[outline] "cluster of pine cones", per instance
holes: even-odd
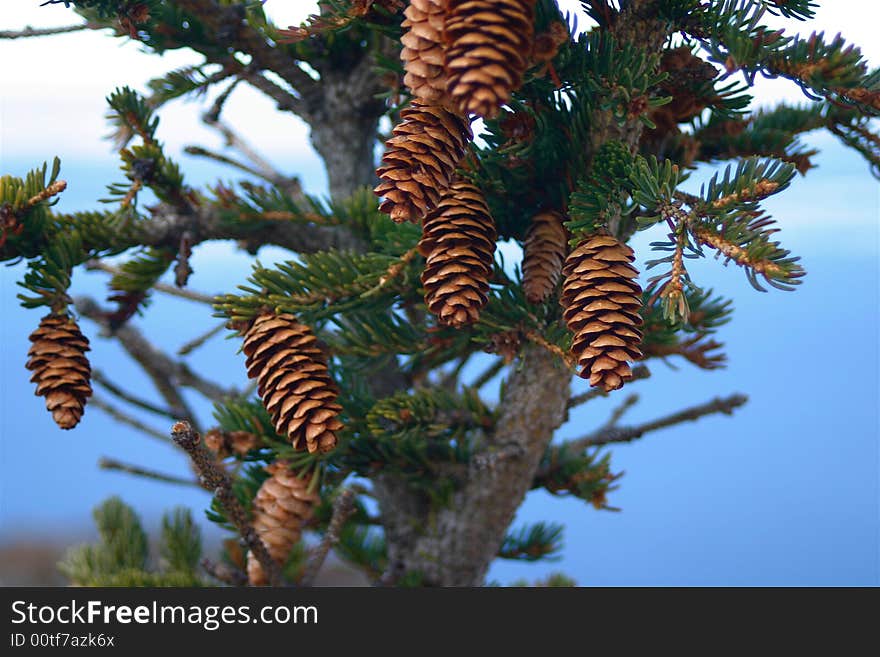
[[[540,45],[534,34],[535,0],[411,0],[404,14],[401,58],[405,69],[404,81],[414,98],[389,138],[378,174],[380,181],[374,192],[383,199],[379,208],[397,222],[422,223],[423,233],[418,250],[427,259],[422,279],[427,307],[441,324],[457,328],[475,322],[488,298],[489,283],[493,268],[496,228],[479,188],[457,175],[471,138],[470,117],[494,118],[521,83],[529,64],[542,63],[553,46]],[[574,336],[571,355],[580,368],[580,375],[606,390],[618,389],[631,374],[628,361],[639,358],[641,292],[631,266],[632,250],[606,234],[587,237],[570,255],[564,214],[551,210],[536,214],[524,244],[523,285],[527,301],[536,304],[547,302],[565,275],[561,299],[565,319]],[[551,32],[544,36],[557,45],[569,35],[559,24],[562,35]]]
[[[427,306],[442,325],[458,328],[475,322],[488,299],[497,236],[494,222],[480,188],[456,173],[472,139],[470,117],[494,118],[522,82],[528,65],[547,61],[534,39],[535,0],[411,0],[405,11],[402,57],[412,101],[388,140],[375,193],[383,198],[379,208],[397,222],[421,223],[423,231],[418,249],[426,261],[422,281]],[[608,391],[620,388],[631,375],[629,362],[640,358],[641,293],[630,247],[602,232],[585,238],[569,254],[564,214],[554,209],[536,214],[524,243],[523,290],[529,304],[547,303],[563,280],[560,297],[565,321],[573,333],[572,356],[584,378]],[[312,330],[292,315],[266,312],[245,327],[243,348],[249,377],[258,379],[257,389],[278,434],[286,436],[296,450],[322,454],[334,450],[342,425],[337,387],[330,375],[327,357]],[[56,423],[65,430],[78,424],[91,391],[87,341],[69,315],[55,313],[45,316],[32,336],[27,366]],[[284,562],[319,499],[308,474],[296,473],[281,460],[266,467],[269,475],[254,500],[254,526],[275,561]],[[206,442],[219,457],[256,448],[256,437],[244,432],[217,432],[206,435]],[[247,570],[251,584],[266,584],[266,575],[253,555],[248,555]]]

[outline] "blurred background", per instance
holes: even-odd
[[[596,511],[580,501],[531,492],[513,525],[540,520],[566,525],[564,548],[557,561],[535,565],[498,561],[488,577],[503,584],[560,570],[585,585],[880,585],[880,463],[878,404],[880,277],[880,187],[858,155],[845,149],[831,135],[811,134],[803,141],[820,150],[815,168],[765,205],[780,222],[782,244],[801,257],[809,275],[795,292],[756,293],[739,269],[708,259],[688,265],[695,283],[734,300],[734,320],[719,332],[730,360],[727,369],[704,373],[686,364],[653,362],[651,378],[627,387],[642,399],[626,416],[626,424],[648,420],[718,396],[744,392],[751,400],[732,417],[716,416],[658,432],[613,450],[613,471],[625,473],[608,501],[621,512]],[[190,474],[185,458],[175,448],[113,421],[93,406],[75,431],[58,431],[34,390],[24,366],[31,333],[42,313],[21,309],[15,297],[23,267],[0,268],[0,585],[62,583],[53,566],[64,546],[93,538],[91,508],[114,493],[137,509],[148,528],[156,528],[163,509],[185,504],[201,519],[209,497],[198,489],[164,484],[98,468],[99,458],[108,457],[183,476]],[[184,50],[149,56],[131,42],[88,31],[38,39],[0,40],[0,174],[20,175],[58,154],[68,188],[57,207],[64,211],[95,209],[108,184],[121,179],[105,121],[105,97],[118,85],[144,90],[147,80],[199,59]],[[279,170],[298,176],[309,194],[326,194],[324,167],[309,144],[307,127],[292,115],[277,113],[269,100],[241,84],[223,113]],[[222,151],[222,139],[199,121],[211,95],[201,103],[173,101],[162,113],[159,134],[193,186],[241,177],[238,172],[182,153],[191,143]],[[206,306],[156,293],[147,314],[132,321],[169,354],[216,323]],[[811,23],[776,22],[791,31],[841,33],[862,48],[871,66],[880,65],[880,48],[875,33],[880,10],[861,0],[824,3]],[[251,258],[227,242],[197,248],[189,287],[207,293],[228,292],[247,278]],[[113,342],[99,337],[94,325],[84,320],[81,326],[92,342],[92,366],[145,398],[157,400],[149,381]],[[198,374],[241,388],[246,380],[237,342],[220,336],[184,359]],[[73,11],[28,0],[3,0],[0,30],[78,23]],[[578,437],[605,421],[620,396],[580,406],[558,433],[558,439]],[[312,1],[268,0],[264,8],[280,25],[295,25],[316,9]],[[797,87],[784,81],[759,80],[754,107],[781,101],[807,102]],[[104,298],[107,274],[79,271],[72,292]],[[642,263],[653,258],[649,246],[661,233],[647,230],[632,243]],[[263,264],[288,258],[286,252],[268,247],[259,253]],[[208,424],[211,407],[195,396],[190,401]],[[696,189],[714,170],[703,167],[687,183]],[[205,541],[215,545],[221,534],[204,520]],[[163,434],[169,429],[152,415],[138,417]],[[504,249],[511,265],[519,258],[516,248]],[[562,8],[577,12],[578,1],[560,1]]]

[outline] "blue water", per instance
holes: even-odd
[[[613,469],[626,472],[608,502],[623,512],[597,512],[581,501],[531,493],[516,522],[543,520],[566,524],[565,547],[558,562],[536,565],[497,562],[489,577],[502,582],[562,570],[584,585],[880,585],[880,507],[878,487],[878,307],[878,187],[858,158],[832,145],[819,160],[821,167],[771,203],[771,210],[781,221],[783,243],[802,256],[809,275],[796,293],[755,293],[740,270],[707,260],[690,266],[695,282],[735,298],[735,320],[721,331],[731,363],[726,370],[704,373],[682,363],[678,372],[654,361],[652,379],[628,387],[643,399],[625,419],[626,423],[647,420],[717,396],[744,391],[751,401],[733,417],[718,416],[659,432],[614,450]],[[88,526],[92,507],[110,494],[121,494],[153,524],[162,510],[176,503],[203,509],[208,497],[197,490],[170,486],[97,469],[96,460],[105,455],[183,476],[190,474],[185,460],[173,449],[114,422],[91,407],[78,430],[59,432],[33,392],[25,368],[27,337],[42,313],[20,309],[14,297],[22,267],[0,270],[0,532],[4,541],[25,534],[49,535]],[[196,303],[157,295],[147,315],[134,321],[158,344],[172,351],[213,324],[208,311]],[[228,290],[245,279],[249,259],[227,243],[199,249],[193,259],[192,288],[208,292]],[[115,162],[66,162],[63,176],[72,182],[63,202],[68,209],[94,207],[93,199],[104,195],[103,183],[117,176]],[[82,323],[93,344],[92,364],[144,397],[158,401],[148,381],[114,343],[97,336],[93,324]],[[196,371],[235,387],[246,382],[236,342],[219,337],[186,359]],[[577,437],[605,420],[614,401],[600,400],[576,410],[558,437]],[[106,275],[82,272],[75,279],[74,292],[103,297]],[[636,244],[641,261],[651,258],[646,244],[660,235],[640,236]],[[137,416],[166,432],[169,421],[144,413]],[[218,175],[214,168],[196,169],[194,184]],[[3,162],[3,172],[22,172],[30,162]],[[263,263],[284,257],[279,250],[260,253]],[[206,423],[210,407],[191,397]],[[319,189],[324,181],[316,176],[306,186]]]

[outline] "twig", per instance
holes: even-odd
[[[226,146],[235,149],[244,156],[261,171],[260,177],[275,182],[285,179],[283,175],[265,159],[249,144],[230,127],[221,120],[214,120],[210,115],[205,115],[202,120],[209,126],[219,131],[224,139]]]
[[[218,121],[225,105],[232,93],[240,82],[241,82],[243,78],[237,77],[228,85],[226,89],[219,94],[212,105],[211,109],[206,113],[204,119],[206,122],[213,123]]]
[[[280,566],[272,558],[251,524],[247,513],[238,500],[232,488],[233,483],[228,473],[218,465],[214,457],[201,443],[201,437],[186,420],[175,423],[172,427],[171,434],[173,441],[187,452],[193,463],[199,476],[199,482],[202,487],[213,493],[231,522],[236,527],[249,550],[254,554],[272,586],[280,586],[282,582]]]
[[[107,378],[101,370],[93,369],[91,374],[92,380],[99,384],[109,392],[118,398],[128,403],[153,413],[159,415],[173,419],[177,418],[170,410],[161,408],[137,397],[123,390]]]
[[[575,407],[597,398],[602,397],[606,397],[610,394],[601,388],[594,388],[580,394],[572,396],[567,403],[567,407],[569,410]],[[644,365],[638,365],[633,368],[631,382],[643,379],[649,378],[651,374],[649,369]]]
[[[720,413],[731,415],[733,410],[745,404],[749,399],[743,394],[735,394],[725,398],[716,398],[710,401],[643,424],[627,427],[613,427],[599,430],[584,437],[563,443],[560,447],[576,452],[592,447],[604,445],[611,443],[629,442],[639,438],[647,433],[689,421],[694,421],[711,414]]]
[[[190,387],[198,391],[206,397],[214,401],[221,401],[237,394],[235,390],[227,390],[195,374],[186,363],[176,361],[154,346],[133,325],[127,324],[117,329],[114,335],[123,347],[150,377],[169,406],[171,411],[179,418],[184,412],[188,418],[194,415],[188,411],[188,405],[179,391],[178,386]],[[77,297],[74,302],[77,312],[106,328],[107,323],[105,314],[94,300],[88,297]]]
[[[315,549],[310,558],[300,582],[300,586],[312,586],[316,577],[327,557],[332,547],[339,541],[341,531],[345,523],[354,511],[355,492],[350,489],[344,489],[334,501],[331,520],[319,546]]]
[[[267,172],[244,163],[222,154],[197,145],[189,145],[184,148],[185,153],[195,156],[213,160],[225,165],[231,166],[244,172],[272,183],[278,182],[274,177],[267,176]]]
[[[204,344],[210,339],[221,332],[226,326],[226,322],[221,322],[207,331],[186,343],[178,349],[177,353],[182,356],[190,353]]]
[[[213,305],[215,299],[214,296],[193,291],[189,289],[183,289],[160,282],[153,285],[153,289],[174,296],[210,305]],[[90,270],[99,270],[114,275],[125,275],[123,271],[119,268],[96,259],[92,259],[85,263],[86,268]]]
[[[524,333],[527,339],[535,343],[561,359],[569,369],[574,369],[575,365],[574,359],[559,346],[550,343],[544,338],[536,332],[531,330]]]
[[[99,469],[117,471],[158,481],[173,484],[199,487],[199,483],[195,480],[163,473],[113,459],[109,457],[101,457],[98,462]]]
[[[218,563],[206,558],[201,561],[202,568],[212,577],[219,581],[235,586],[243,586],[247,584],[248,580],[246,573],[225,563]]]
[[[93,395],[88,404],[103,411],[119,422],[126,424],[144,433],[149,436],[168,444],[168,439],[166,435],[159,431],[145,424],[116,407],[104,401],[99,397]]]
[[[251,164],[240,163],[221,154],[202,149],[197,153],[192,153],[212,158],[243,170],[267,181],[283,190],[298,204],[307,206],[308,202],[298,178],[286,176],[277,169],[226,123],[214,118],[211,114],[205,114],[202,121],[220,133],[224,140],[225,146],[234,149],[248,160]],[[250,78],[244,77],[250,81],[254,82]]]
[[[87,23],[82,24],[44,28],[35,28],[28,26],[21,30],[8,30],[0,31],[0,39],[10,39],[25,38],[55,35],[80,31],[92,28],[92,25]]]

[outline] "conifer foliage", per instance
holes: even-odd
[[[636,397],[625,395],[609,421],[577,439],[553,440],[571,410],[626,386],[641,389],[658,359],[714,371],[726,365],[722,329],[732,316],[732,302],[704,288],[688,264],[708,255],[735,266],[756,290],[796,290],[806,272],[764,204],[810,172],[817,153],[799,141],[806,132],[825,130],[861,155],[880,176],[880,74],[843,38],[770,28],[772,20],[810,21],[816,4],[807,0],[583,0],[581,19],[564,14],[554,0],[323,0],[301,26],[274,24],[267,3],[218,0],[48,0],[69,7],[83,29],[102,30],[156,54],[185,48],[200,61],[147,82],[147,96],[127,87],[107,91],[108,112],[121,170],[95,211],[72,212],[56,204],[66,188],[57,159],[20,175],[0,175],[0,260],[20,277],[22,306],[40,311],[25,364],[53,419],[63,429],[89,429],[83,410],[93,391],[87,334],[115,340],[154,383],[154,400],[94,369],[94,380],[113,401],[92,399],[93,406],[157,435],[139,414],[175,419],[172,437],[199,473],[196,482],[105,459],[102,465],[171,483],[199,484],[209,492],[208,518],[230,533],[220,561],[199,559],[202,546],[191,516],[179,511],[165,517],[160,564],[148,567],[147,538],[133,510],[113,499],[95,511],[101,541],[70,552],[62,567],[76,585],[311,584],[331,548],[378,584],[482,585],[492,559],[540,560],[560,551],[562,527],[540,523],[511,531],[507,524],[530,489],[576,497],[598,511],[613,509],[613,492],[622,482],[610,446],[683,421],[732,412],[746,401],[743,395],[714,399],[638,426],[619,426]],[[329,172],[331,199],[308,195],[291,172],[278,171],[246,143],[248,125],[227,125],[224,105],[247,84],[271,99],[280,112],[304,118]],[[221,162],[244,179],[195,188],[161,141],[160,117],[166,102],[183,97],[208,99],[204,120],[229,146],[222,153],[191,145],[186,154]],[[167,293],[209,306],[217,324],[171,354],[151,342],[139,326],[152,301]],[[231,279],[217,297],[187,287],[199,278],[191,261],[205,244],[222,240],[261,256],[245,282]],[[187,357],[227,327],[244,360],[216,383],[200,375]],[[787,80],[802,89],[810,103],[751,110],[748,89],[759,75]],[[71,282],[84,268],[109,274],[103,300],[73,295]],[[640,231],[651,231],[651,246],[635,253],[629,242]],[[712,170],[701,187],[688,180],[696,167]],[[287,254],[269,264],[260,249],[272,245]],[[208,401],[214,408],[213,425],[200,418]],[[387,122],[380,162],[373,157]]]

